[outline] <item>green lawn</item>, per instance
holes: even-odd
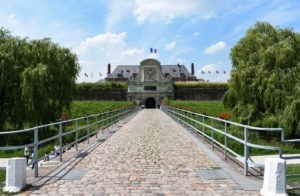
[[[4,170],[0,170],[0,193],[2,196],[5,181],[6,179],[6,171]]]
[[[125,107],[132,105],[132,102],[116,101],[74,101],[71,108],[72,118],[75,118],[98,113]],[[193,111],[199,113],[204,113],[207,115],[217,117],[221,113],[227,113],[231,115],[231,121],[236,121],[235,118],[229,109],[224,107],[221,101],[170,101],[170,105],[176,107]],[[282,147],[284,153],[300,153],[300,145],[292,144],[283,144],[279,141],[280,139],[280,135],[268,135],[268,137],[263,137],[258,134],[250,134],[249,137],[250,142],[257,144],[269,145],[274,146],[278,146]],[[0,157],[10,157],[23,156],[23,149],[18,151],[0,152]],[[250,148],[251,155],[271,154],[276,152]],[[230,139],[227,144],[234,149],[243,153],[243,145],[238,144]],[[300,173],[300,168],[299,164],[295,165],[287,165],[287,173]],[[229,130],[236,136],[243,138],[243,130],[236,130],[232,125]],[[43,155],[45,150],[53,149],[53,143],[38,150]],[[224,142],[224,137],[220,134],[215,133],[215,137],[220,139],[220,141]],[[0,171],[0,180],[4,179],[5,172]],[[291,179],[287,180],[293,182],[295,181],[299,183],[300,179],[299,178],[295,178]],[[222,125],[216,123],[216,127],[223,129]],[[205,129],[206,133],[209,134],[211,133],[209,129]],[[206,123],[210,124],[210,121],[206,121]]]
[[[209,116],[217,116],[222,113],[228,113],[232,115],[232,114],[229,108],[225,108],[222,102],[223,101],[185,101],[177,100],[175,101],[170,101],[170,105],[174,107],[191,110],[195,112],[204,114],[204,113]]]
[[[72,117],[75,118],[82,117],[87,115],[96,114],[106,111],[115,110],[115,109],[124,108],[124,107],[133,105],[133,103],[132,102],[120,101],[73,101],[71,108]]]

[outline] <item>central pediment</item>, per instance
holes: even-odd
[[[128,82],[128,100],[138,100],[144,104],[146,99],[150,98],[155,100],[156,106],[160,105],[162,99],[165,97],[173,98],[174,94],[174,90],[173,83],[171,77],[165,77],[162,72],[162,68],[161,64],[158,60],[154,59],[146,59],[141,62],[139,68],[139,72],[136,77],[131,77]]]

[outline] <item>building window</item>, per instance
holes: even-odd
[[[157,87],[155,86],[144,86],[144,91],[156,91],[157,89]]]

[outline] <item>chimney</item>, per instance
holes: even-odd
[[[194,75],[194,63],[192,63],[191,66],[191,74]]]
[[[107,72],[107,74],[111,74],[111,65],[109,63],[107,69],[108,69]]]

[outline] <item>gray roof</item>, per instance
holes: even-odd
[[[162,72],[165,76],[169,74],[172,78],[179,77],[194,77],[186,68],[184,65],[179,65],[179,64],[177,65],[162,65]],[[119,77],[128,78],[134,75],[139,73],[139,65],[118,65],[114,70],[110,76],[107,77],[112,78]]]

